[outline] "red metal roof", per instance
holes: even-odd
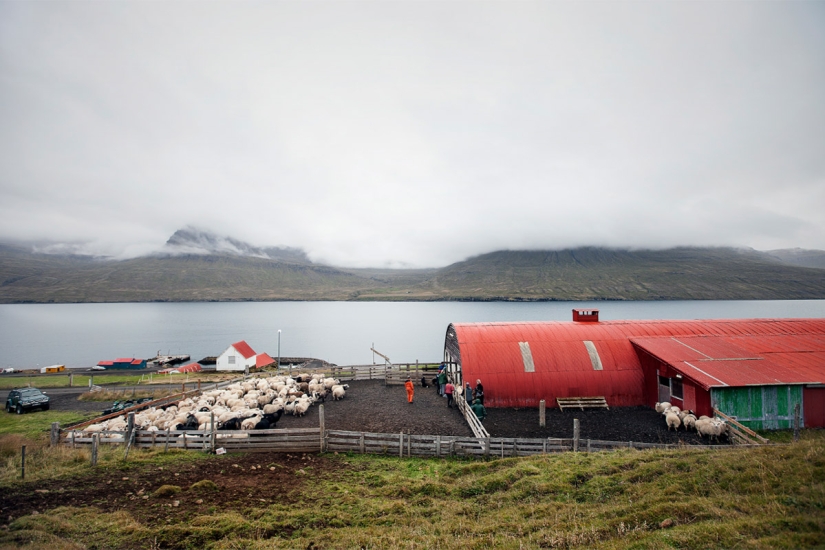
[[[265,353],[261,353],[256,356],[256,368],[264,367],[276,362],[272,357]]]
[[[114,361],[114,362],[119,363],[132,363],[134,359],[135,358],[119,358]]]
[[[758,349],[782,350],[804,343],[807,347],[825,346],[825,319],[757,319],[753,320],[633,321],[605,321],[594,323],[552,322],[490,323],[452,324],[447,332],[448,337],[454,329],[464,380],[474,384],[480,378],[485,388],[485,405],[508,407],[534,407],[544,398],[549,406],[555,406],[555,397],[605,396],[611,406],[645,405],[643,374],[638,354],[630,339],[670,340],[666,337],[714,336],[731,340],[706,341],[704,354],[729,359],[752,354]],[[772,374],[786,358],[776,355],[769,366],[755,367],[750,360],[740,367],[743,379],[753,376],[754,384],[780,378]],[[536,372],[526,372],[519,342],[528,342]],[[601,362],[602,370],[594,369],[585,341],[591,342]],[[675,344],[685,349],[678,352],[687,358],[697,360],[703,357],[703,350],[693,351],[681,344]],[[713,378],[704,378],[705,384]]]
[[[252,348],[243,340],[232,344],[232,345],[246,360],[256,355]]]
[[[114,363],[114,361],[113,361],[107,360],[109,361],[101,361],[96,364],[99,366],[112,366]]]
[[[758,335],[720,337],[708,336],[698,336],[659,338],[632,338],[632,342],[640,348],[668,364],[684,375],[695,380],[706,389],[712,387],[778,384],[825,383],[825,335],[806,335],[788,334],[768,336]]]

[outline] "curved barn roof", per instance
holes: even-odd
[[[610,406],[644,405],[644,378],[639,357],[630,339],[666,337],[709,336],[759,336],[770,342],[777,336],[791,335],[810,336],[820,342],[825,334],[825,319],[676,320],[635,321],[569,322],[465,323],[451,324],[448,328],[444,347],[455,362],[460,363],[464,380],[472,383],[481,378],[485,388],[485,405],[505,407],[536,407],[542,398],[552,407],[556,397],[604,396]]]

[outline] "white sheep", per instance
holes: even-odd
[[[666,421],[669,432],[672,427],[677,430],[681,424],[681,421],[678,414],[673,412],[668,412],[666,415]]]
[[[664,402],[658,403],[658,401],[655,405],[655,409],[657,413],[664,413],[666,409],[670,408],[671,404],[668,402]]]
[[[338,400],[343,399],[346,393],[345,389],[348,389],[349,385],[336,385],[332,387],[332,392],[333,400],[337,401]]]

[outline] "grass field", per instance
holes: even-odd
[[[213,372],[161,374],[153,373],[151,377],[149,373],[135,374],[102,374],[92,375],[94,385],[120,385],[127,386],[161,384],[175,384],[188,383],[200,381],[204,383],[214,383],[229,379],[238,377],[239,373]],[[47,376],[3,375],[0,379],[0,390],[22,387],[31,385],[42,389],[47,388],[69,387],[69,377],[66,373],[61,375]],[[88,387],[90,375],[75,374],[72,381],[73,387]]]
[[[572,453],[485,461],[453,459],[404,459],[358,455],[329,455],[319,458],[334,467],[319,470],[310,462],[293,472],[288,487],[251,486],[237,499],[220,497],[220,505],[198,510],[187,486],[179,494],[180,509],[153,494],[145,505],[155,519],[98,506],[62,507],[15,519],[0,535],[0,547],[43,548],[209,548],[221,549],[322,548],[604,548],[822,548],[825,543],[825,432],[807,429],[799,443],[744,449]],[[211,457],[200,453],[133,452],[125,463],[119,451],[108,450],[95,471],[87,465],[88,450],[55,450],[52,460],[69,466],[51,469],[67,486],[92,474],[97,479],[133,479],[162,467],[167,472],[198,461],[198,470],[217,464],[221,474],[242,459],[238,456]],[[22,482],[13,479],[13,457],[8,458],[12,474],[2,476],[0,490],[16,490]],[[50,469],[47,456],[40,467]]]

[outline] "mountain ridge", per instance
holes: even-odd
[[[366,301],[497,300],[520,301],[579,300],[825,299],[825,269],[790,263],[815,260],[822,251],[792,251],[784,261],[781,251],[764,252],[724,247],[681,247],[661,250],[583,247],[554,250],[502,250],[474,256],[441,268],[415,269],[347,268],[313,263],[302,249],[286,247],[260,247],[186,227],[169,238],[165,252],[124,260],[103,259],[77,255],[35,253],[23,245],[0,244],[0,303],[199,301],[354,300]]]

